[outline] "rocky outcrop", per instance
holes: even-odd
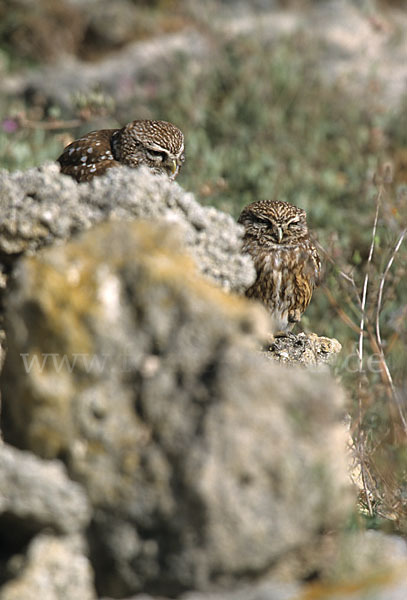
[[[2,445],[0,455],[0,490],[8,492],[2,494],[0,500],[0,529],[2,533],[2,540],[6,536],[9,525],[8,516],[12,515],[14,544],[18,544],[20,539],[24,541],[26,537],[44,529],[51,529],[56,532],[67,534],[76,533],[83,530],[89,523],[91,515],[90,507],[86,494],[79,484],[69,479],[61,462],[57,461],[50,461],[44,462],[29,452],[22,452],[10,446]]]
[[[29,545],[24,557],[14,556],[13,564],[15,571],[14,576],[0,588],[0,600],[96,600],[96,595],[93,580],[93,572],[89,561],[85,554],[84,544],[80,536],[64,536],[58,537],[47,534],[41,534],[34,538]]]
[[[124,168],[111,170],[104,178],[95,178],[91,183],[78,185],[72,178],[59,174],[59,166],[51,163],[42,167],[9,173],[4,170],[0,171],[0,256],[5,263],[24,253],[34,253],[43,246],[66,241],[76,234],[108,219],[125,219],[146,218],[154,221],[165,220],[180,228],[179,235],[194,258],[199,271],[225,289],[241,293],[254,281],[254,268],[250,258],[241,255],[241,227],[228,215],[212,207],[203,207],[188,193],[165,176],[152,175],[146,168],[137,170]]]
[[[342,347],[340,343],[335,339],[324,337],[320,337],[313,333],[307,334],[302,332],[296,335],[291,334],[274,338],[270,343],[265,345],[265,356],[277,362],[287,365],[295,366],[314,367],[332,363],[340,352]]]
[[[289,600],[295,595],[314,592],[300,582],[316,575],[337,582],[348,578],[349,568],[340,557],[349,556],[360,583],[353,600],[361,600],[371,588],[388,600],[395,600],[406,579],[394,566],[406,563],[405,543],[387,538],[367,541],[372,551],[357,566],[364,540],[340,535],[355,501],[347,474],[344,394],[325,369],[298,369],[295,365],[319,366],[338,351],[338,342],[310,334],[275,339],[266,357],[259,350],[268,338],[269,319],[262,307],[230,292],[241,292],[254,277],[251,261],[240,255],[241,230],[227,214],[201,206],[176,184],[142,171],[116,170],[90,184],[77,184],[48,165],[15,174],[0,173],[0,244],[2,260],[9,274],[3,303],[8,352],[0,382],[3,403],[2,426],[6,444],[0,445],[0,600],[58,600],[130,597],[134,600],[175,597],[190,600]],[[340,598],[343,588],[326,583],[324,598]],[[376,565],[384,567],[385,579],[369,575]]]
[[[15,270],[7,302],[6,329],[9,347],[3,372],[4,432],[6,439],[47,459],[63,458],[71,478],[83,484],[94,510],[88,538],[99,591],[112,597],[148,590],[164,594],[229,585],[273,571],[289,553],[296,566],[295,575],[305,575],[314,567],[305,550],[313,547],[315,556],[324,531],[345,520],[353,500],[349,490],[344,449],[346,434],[340,420],[344,396],[327,374],[315,375],[301,370],[287,377],[285,369],[264,359],[256,349],[262,333],[267,330],[268,318],[260,307],[227,294],[200,278],[179,242],[179,228],[147,223],[114,222],[97,227],[64,246],[55,246],[20,261]]]
[[[91,518],[91,507],[84,489],[79,484],[68,477],[64,465],[59,461],[44,461],[29,452],[23,452],[3,443],[0,447],[0,535],[1,539],[0,572],[1,582],[8,581],[0,589],[0,600],[34,600],[40,598],[44,600],[72,600],[76,599],[91,600],[95,597],[92,568],[86,552],[87,545],[84,534]]]
[[[328,83],[341,81],[351,93],[363,98],[369,86],[374,85],[376,95],[389,106],[397,107],[403,101],[407,74],[403,33],[407,23],[407,17],[402,5],[367,0],[363,6],[354,1],[334,0],[306,3],[302,9],[295,4],[281,7],[279,3],[225,3],[223,10],[218,1],[212,7],[217,23],[210,23],[214,28],[208,36],[207,30],[208,8],[202,9],[190,2],[185,16],[185,23],[174,33],[162,34],[125,45],[120,51],[105,57],[103,51],[126,44],[141,20],[136,7],[119,8],[103,0],[104,9],[92,2],[84,3],[82,23],[88,21],[94,40],[99,43],[90,54],[101,59],[93,62],[81,60],[74,56],[66,57],[54,66],[42,66],[22,76],[5,77],[4,86],[10,92],[26,94],[42,99],[43,103],[54,103],[63,107],[65,111],[72,111],[74,99],[99,89],[113,99],[119,106],[136,97],[147,106],[152,87],[164,85],[178,73],[180,66],[193,77],[195,73],[209,68],[217,58],[217,49],[225,39],[232,40],[242,36],[253,36],[267,43],[275,43],[287,36],[293,37],[299,34],[308,37],[315,47],[319,45],[320,51],[315,53],[316,69]],[[55,27],[51,28],[46,40],[55,36]],[[107,13],[110,20],[110,28],[105,26]],[[55,48],[47,57],[59,54]],[[214,31],[218,34],[218,45]]]

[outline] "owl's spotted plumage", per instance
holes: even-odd
[[[178,128],[169,122],[148,120],[136,120],[119,129],[108,129],[93,131],[68,145],[58,159],[61,166],[61,172],[71,176],[79,182],[89,181],[95,176],[102,175],[110,168],[122,166],[136,167],[144,165],[150,168],[154,173],[166,173],[171,179],[175,178],[184,160],[184,136]]]
[[[257,274],[256,282],[245,292],[248,297],[260,300],[270,311],[274,325],[274,333],[289,331],[295,323],[300,320],[311,299],[313,291],[319,281],[321,270],[321,263],[316,247],[309,236],[305,211],[288,203],[280,201],[257,201],[244,208],[238,220],[244,227],[243,251],[250,254],[253,258]]]

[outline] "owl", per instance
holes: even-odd
[[[310,301],[314,288],[320,282],[321,264],[317,249],[309,236],[305,211],[284,201],[257,201],[244,208],[238,220],[244,227],[243,252],[250,254],[254,262],[257,274],[256,281],[246,292],[247,297],[260,300],[270,312],[273,320],[273,333],[282,333],[289,332],[295,323],[299,322]]]
[[[136,120],[119,129],[108,129],[93,131],[67,145],[58,160],[61,166],[61,172],[71,176],[79,182],[90,181],[94,176],[103,175],[110,168],[123,166],[135,167],[146,165],[155,173],[166,173],[171,179],[175,178],[184,160],[184,137],[181,131],[171,123],[164,121],[142,120]]]

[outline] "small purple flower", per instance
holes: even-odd
[[[17,120],[10,117],[6,117],[2,122],[1,126],[3,131],[8,134],[13,133],[18,130],[19,126],[18,122]]]

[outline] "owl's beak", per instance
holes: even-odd
[[[176,160],[172,158],[168,158],[165,163],[164,166],[169,178],[174,179],[178,171],[178,165]]]
[[[278,232],[278,241],[280,244],[283,237],[283,231],[281,227],[279,227],[277,228]]]
[[[177,161],[174,159],[172,159],[170,163],[170,170],[172,175],[173,175],[177,172],[178,166]]]

